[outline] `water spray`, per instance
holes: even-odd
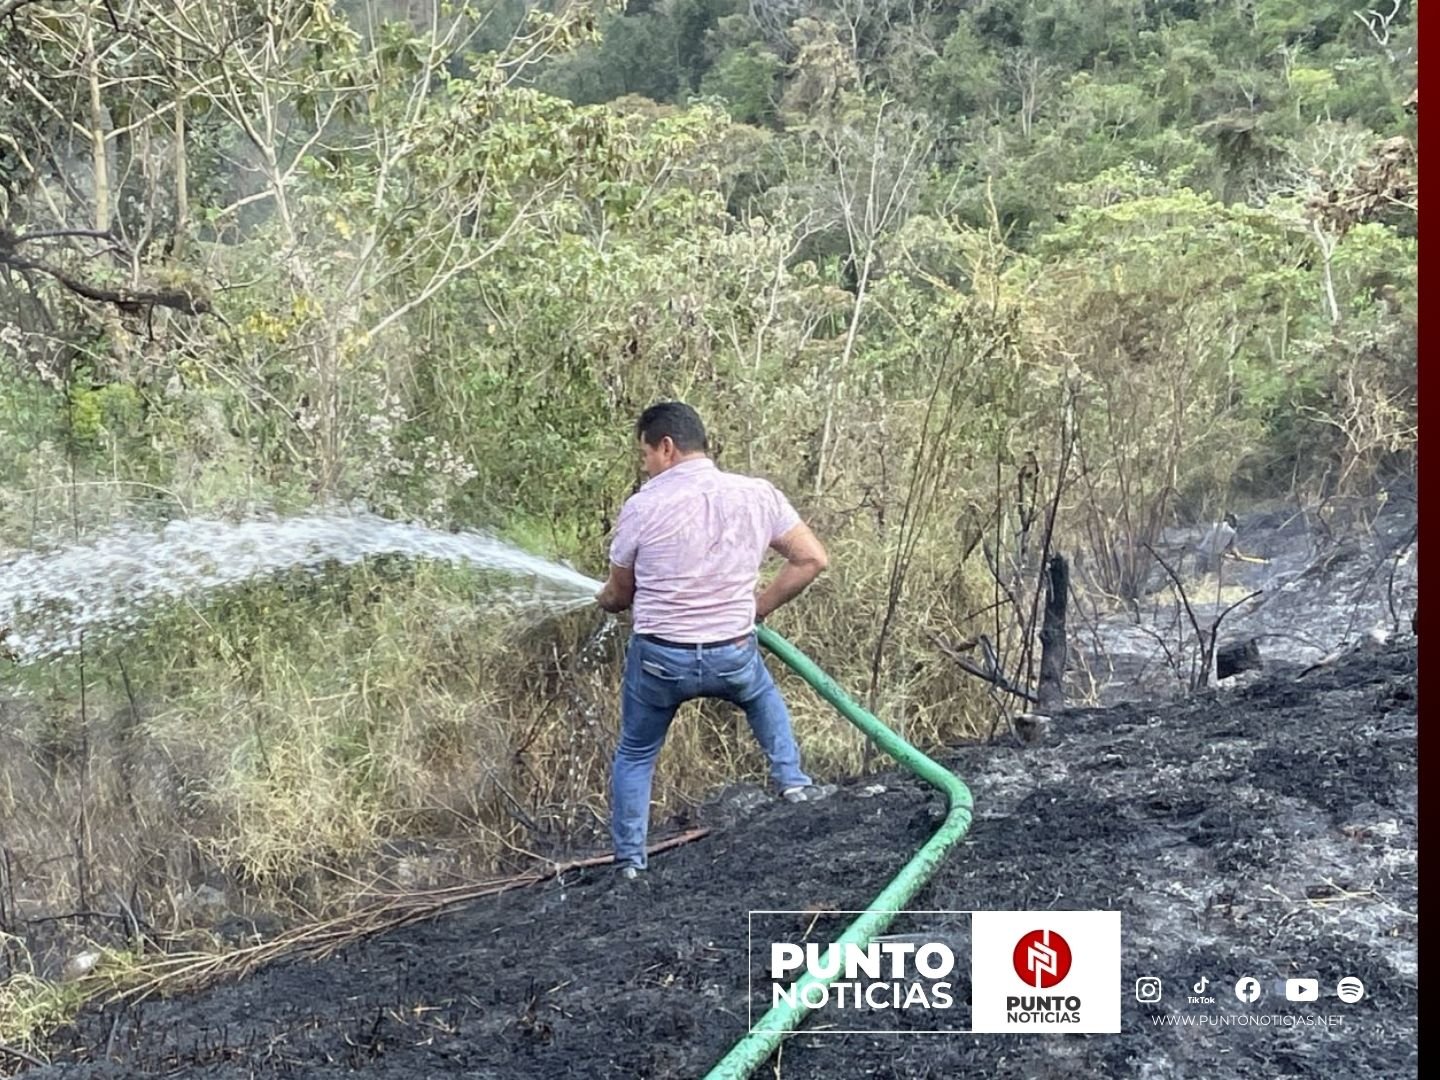
[[[514,584],[491,593],[491,601],[524,612],[552,615],[586,607],[597,584],[578,571],[527,552],[488,533],[473,531],[448,533],[367,513],[344,514],[318,512],[289,518],[238,522],[199,519],[171,521],[160,531],[125,525],[85,541],[47,550],[31,550],[0,562],[0,627],[9,631],[4,643],[21,663],[52,659],[75,653],[87,632],[124,632],[140,626],[146,604],[210,592],[296,568],[317,572],[328,565],[353,566],[368,557],[386,554],[461,564],[504,575]]]
[[[357,564],[370,555],[391,554],[459,563],[508,576],[516,583],[497,595],[521,609],[547,616],[590,607],[602,584],[570,567],[533,555],[488,533],[446,533],[365,513],[347,515],[315,513],[294,518],[240,522],[196,520],[170,522],[160,533],[123,527],[88,541],[48,551],[28,551],[0,563],[0,627],[9,631],[0,644],[22,662],[61,657],[78,649],[87,631],[121,632],[139,625],[145,602],[177,598],[234,585],[283,570]],[[868,946],[919,891],[970,827],[974,801],[963,782],[860,707],[812,660],[768,626],[757,627],[757,640],[886,753],[946,796],[948,808],[941,826],[836,940],[842,948]],[[813,1009],[804,1002],[824,999],[812,991],[837,979],[839,971],[827,978],[807,974],[708,1072],[706,1080],[734,1080],[751,1075]],[[607,635],[617,623],[608,617],[595,637]]]

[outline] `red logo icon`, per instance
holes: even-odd
[[[1027,985],[1039,989],[1048,989],[1058,984],[1068,975],[1072,962],[1072,951],[1065,939],[1057,932],[1037,929],[1028,933],[1021,938],[1014,949],[1013,962],[1017,976]]]

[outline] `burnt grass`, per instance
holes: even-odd
[[[1033,743],[1006,738],[937,755],[970,784],[977,812],[970,831],[911,909],[1111,909],[1123,912],[1121,1035],[827,1035],[811,1022],[756,1074],[786,1078],[879,1077],[1398,1077],[1416,1071],[1416,651],[1410,646],[1359,652],[1297,681],[1298,668],[1270,672],[1251,684],[1176,701],[1062,713]],[[701,1077],[747,1029],[747,910],[863,907],[935,827],[941,799],[909,774],[890,773],[845,785],[827,801],[795,807],[736,788],[700,811],[710,835],[655,857],[646,880],[624,884],[599,867],[452,909],[436,919],[353,944],[325,961],[288,960],[201,993],[86,1013],[48,1048],[55,1064],[27,1076],[329,1077]],[[1229,990],[1238,975],[1319,977],[1323,995],[1313,1011],[1344,1018],[1339,1028],[1176,1027],[1156,1022],[1164,1014],[1249,1012]],[[1139,1005],[1130,990],[1139,975],[1160,975],[1167,990],[1161,1005]],[[1367,996],[1354,1006],[1338,1003],[1332,987],[1343,974],[1362,978]],[[1212,980],[1216,1006],[1186,1006],[1183,995],[1202,974]],[[838,931],[839,916],[827,917],[818,930]]]

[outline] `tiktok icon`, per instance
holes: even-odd
[[[1215,1000],[1213,996],[1205,994],[1210,980],[1203,975],[1200,980],[1192,986],[1193,993],[1187,996],[1190,1004],[1214,1004]]]

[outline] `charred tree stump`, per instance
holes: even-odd
[[[1242,641],[1232,641],[1220,646],[1216,654],[1216,675],[1217,681],[1248,670],[1259,670],[1263,665],[1258,641],[1253,638]]]
[[[1064,677],[1067,660],[1066,615],[1069,587],[1069,566],[1063,555],[1057,553],[1049,561],[1046,583],[1046,595],[1042,626],[1040,633],[1041,653],[1038,692],[1038,706],[1043,712],[1058,708],[1064,705]]]

